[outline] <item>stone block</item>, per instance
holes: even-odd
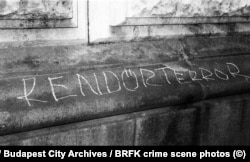
[[[73,16],[73,0],[21,0],[1,0],[0,3],[0,19],[65,19],[72,18]]]
[[[82,145],[87,146],[95,145],[93,146],[102,145],[133,145],[134,139],[134,120],[124,119],[124,117],[112,117],[114,118],[103,119],[85,122],[77,123],[55,127],[48,128],[42,129],[35,131],[26,132],[13,135],[0,137],[0,145],[10,145],[33,146],[37,146],[41,145],[50,146],[60,146],[71,145],[78,146]]]
[[[138,118],[136,124],[136,138],[135,145],[144,145],[148,146],[157,145],[195,145],[195,140],[194,136],[195,128],[195,120],[196,110],[193,108],[189,108],[191,109],[176,110],[169,112],[166,111],[149,115],[150,114],[144,114],[143,117]]]
[[[222,99],[216,99],[205,101],[200,103],[200,106],[197,107],[199,119],[197,121],[198,126],[200,130],[199,129],[200,137],[200,145],[249,145],[249,118],[248,118],[250,111],[249,107],[250,101],[249,95],[244,96],[240,96],[226,97]]]
[[[140,16],[147,17],[155,16],[178,17],[187,17],[198,16],[202,17],[203,16],[207,17],[208,16],[229,16],[250,15],[249,9],[250,3],[248,0],[240,0],[242,1],[234,0],[229,0],[225,1],[221,0],[194,0],[196,1],[188,0],[146,0],[148,1],[140,0],[128,0],[128,16],[131,17],[135,16],[136,17]]]

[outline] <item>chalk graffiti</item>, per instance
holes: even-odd
[[[77,90],[82,98],[88,95],[86,92],[87,90],[94,95],[100,96],[109,94],[118,93],[123,90],[130,92],[136,92],[139,88],[158,87],[163,87],[181,85],[186,84],[190,84],[193,82],[199,82],[203,81],[208,82],[214,81],[216,80],[227,81],[233,78],[241,77],[247,80],[250,79],[250,76],[241,73],[240,68],[236,64],[232,63],[226,63],[224,70],[219,69],[217,68],[207,69],[203,67],[199,67],[191,70],[187,69],[183,70],[177,70],[174,68],[169,66],[165,66],[160,68],[135,68],[133,69],[129,68],[125,68],[121,70],[114,69],[114,71],[108,70],[99,72],[95,72],[86,74],[82,74],[76,73],[71,76],[71,78],[76,78],[76,85],[73,86],[75,91],[69,90],[69,86],[62,84],[56,83],[64,80],[66,75],[54,76],[51,74],[52,76],[47,77],[48,84],[50,88],[50,92],[52,97],[55,102],[58,102],[65,99],[75,97],[80,97],[76,94],[70,94],[63,96],[56,93],[57,91],[61,92],[62,91],[77,92]],[[49,101],[39,99],[35,99],[34,91],[37,85],[37,80],[40,76],[35,77],[31,77],[22,79],[23,85],[23,96],[18,96],[17,99],[26,101],[29,106],[33,106],[31,102],[35,102],[48,103]]]
[[[143,83],[145,87],[150,86],[160,86],[162,85],[152,84],[154,83],[149,83],[150,80],[155,77],[155,72],[151,70],[140,68],[140,71],[142,78]],[[146,78],[145,79],[146,75],[145,77],[145,72],[152,74],[148,77]]]
[[[240,70],[238,66],[233,63],[227,63],[227,67],[229,71],[229,72],[232,76],[236,78],[238,76],[243,77],[247,79],[249,79],[250,77],[250,76],[245,75],[241,74],[240,75]]]
[[[58,98],[56,95],[55,91],[55,87],[61,87],[65,89],[69,89],[64,85],[58,84],[53,83],[53,80],[61,79],[64,77],[62,76],[58,77],[51,78],[49,76],[48,78],[50,85],[52,94],[56,102],[58,102],[60,100],[71,97],[75,97],[78,95],[70,95]]]
[[[82,96],[86,96],[84,92],[83,91],[83,86],[81,80],[81,79],[85,81],[85,82],[89,87],[94,94],[99,95],[101,95],[96,91],[94,90],[92,86],[89,82],[85,77],[80,75],[81,74],[75,74],[77,75],[80,88],[80,93],[81,91]]]
[[[229,76],[221,71],[215,68],[214,70],[216,77],[222,80],[229,80]]]
[[[122,72],[121,76],[123,81],[124,79],[125,81],[125,77],[134,77],[136,86],[132,89],[128,88],[128,87],[124,81],[123,84],[123,85],[126,90],[131,91],[135,91],[139,88],[139,84],[138,79],[135,73],[130,70],[126,70],[126,69]],[[127,74],[126,75],[126,76],[123,75]]]
[[[33,78],[23,79],[22,79],[24,87],[24,96],[18,97],[16,98],[19,99],[25,99],[28,105],[31,106],[31,105],[30,101],[34,101],[39,102],[47,103],[47,101],[38,100],[36,99],[28,98],[32,93],[33,92],[36,85],[36,78],[32,77]],[[31,89],[28,93],[26,82],[30,80],[34,81],[33,82],[33,84]]]
[[[104,75],[106,88],[109,94],[113,93],[118,92],[121,90],[121,85],[120,81],[118,77],[114,72],[110,71],[104,71],[103,74]],[[110,89],[108,80],[107,73],[112,74],[112,76],[114,76],[118,84],[118,89],[114,90],[112,90]]]

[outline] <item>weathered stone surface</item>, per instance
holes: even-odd
[[[250,145],[250,121],[248,117],[250,112],[249,108],[250,98],[249,94],[244,95],[227,96],[225,97],[202,101],[198,103],[168,107],[122,115],[76,123],[69,124],[32,131],[9,135],[4,136],[0,136],[0,145],[54,145],[58,146],[67,145],[138,145],[142,146],[149,145],[207,145]]]
[[[65,19],[72,18],[73,16],[73,0],[1,0],[0,3],[0,19]]]
[[[212,58],[193,61],[182,64],[175,62],[143,66],[139,65],[135,66],[108,67],[100,69],[91,69],[85,70],[78,69],[53,73],[35,73],[23,74],[20,76],[15,75],[4,78],[0,82],[0,87],[2,91],[0,105],[2,113],[8,114],[8,118],[4,118],[0,124],[0,133],[5,134],[61,124],[104,117],[114,115],[159,107],[191,102],[208,98],[241,93],[248,92],[250,86],[248,81],[249,77],[249,56],[229,56],[225,58]]]
[[[247,38],[241,38],[247,42],[226,48],[222,48],[224,40],[233,42],[235,38],[231,40],[221,38],[217,40],[218,45],[211,49],[215,50],[210,53],[209,47],[214,46],[213,41],[202,38],[191,43],[192,37],[186,40],[178,41],[179,45],[173,42],[167,40],[160,42],[163,44],[153,44],[157,47],[166,49],[164,54],[160,55],[151,52],[155,51],[161,54],[156,48],[152,49],[152,43],[148,42],[144,44],[141,42],[122,44],[122,49],[120,44],[104,45],[88,47],[71,48],[72,53],[69,52],[68,47],[38,47],[35,52],[34,48],[7,48],[3,49],[1,68],[2,73],[0,82],[1,94],[0,102],[1,114],[1,134],[6,134],[62,124],[92,119],[159,107],[191,102],[208,98],[241,93],[248,92],[250,86],[248,81],[249,75],[249,56],[245,55],[235,55],[232,52],[237,52],[238,46],[245,52],[249,51]],[[116,56],[122,56],[115,62],[120,64],[114,64],[112,58]],[[217,57],[216,53],[218,51],[226,57]],[[195,51],[201,54],[201,58],[196,56]],[[153,51],[147,50],[143,53],[141,49],[150,49]],[[178,59],[171,63],[172,58]],[[166,42],[169,46],[163,46]],[[226,51],[231,50],[231,54]],[[136,56],[139,52],[140,56]],[[96,66],[90,65],[94,63]]]
[[[136,145],[206,145],[215,145],[219,146],[228,145],[232,146],[241,145],[249,145],[250,139],[249,135],[250,131],[250,121],[248,117],[250,112],[249,105],[250,101],[249,94],[244,95],[231,96],[203,101],[189,105],[182,105],[182,108],[176,107],[172,109],[166,107],[165,111],[159,112],[153,110],[147,113],[137,119],[136,140]]]
[[[202,103],[195,104],[198,111],[197,115],[198,119],[196,125],[200,129],[196,132],[199,133],[197,140],[199,141],[200,145],[250,145],[249,131],[250,133],[250,123],[249,119],[250,111],[249,107],[250,101],[249,96],[234,96],[232,97],[226,97],[221,99],[219,98],[211,100],[200,102]]]
[[[129,17],[138,16],[146,17],[151,16],[159,16],[178,17],[207,16],[229,16],[250,15],[250,9],[249,11],[250,3],[248,0],[194,0],[145,0],[130,0],[128,4],[128,11]]]
[[[33,146],[40,146],[38,145],[47,146],[60,146],[71,145],[77,146],[86,145],[90,146],[92,145],[96,146],[109,145],[115,146],[113,145],[133,145],[134,141],[134,120],[130,120],[126,115],[124,116],[112,117],[110,118],[79,123],[49,128],[18,134],[8,136],[4,136],[0,137],[0,145],[10,145]]]
[[[118,0],[108,0],[105,4],[105,1],[91,0],[89,3],[90,10],[89,11],[90,18],[89,25],[89,38],[90,42],[95,43],[101,42],[104,43],[112,41],[129,40],[137,40],[140,38],[149,38],[156,39],[160,37],[171,37],[193,35],[219,35],[217,34],[226,35],[235,32],[249,32],[250,13],[249,8],[250,3],[246,0],[239,1],[237,0],[194,0],[196,1],[188,0]]]
[[[193,145],[194,143],[194,134],[195,120],[196,110],[191,108],[189,109],[177,109],[171,112],[164,112],[153,114],[149,114],[145,113],[143,117],[137,119],[136,130],[135,145],[146,145],[150,146],[155,145],[159,146],[160,145]]]
[[[77,67],[89,68],[89,67],[93,68],[98,65],[100,66],[113,64],[117,66],[127,64],[131,65],[152,63],[153,64],[161,62],[176,61],[185,61],[185,59],[192,60],[197,57],[227,56],[231,54],[248,53],[250,50],[249,43],[250,45],[250,36],[238,34],[237,35],[224,37],[191,37],[168,39],[163,39],[155,41],[146,39],[142,42],[134,42],[103,44],[90,46],[86,46],[80,41],[47,42],[41,43],[33,47],[31,42],[10,43],[0,44],[0,69],[2,74],[13,73],[21,73],[27,71],[46,71],[48,72],[52,69],[56,71],[71,69]]]
[[[176,25],[195,24],[222,24],[226,23],[229,27],[230,25],[230,23],[249,23],[250,21],[250,17],[248,16],[232,16],[234,17],[228,16],[218,16],[216,17],[128,17],[125,22],[121,23],[120,26],[122,25],[149,25],[147,26],[154,25]],[[119,26],[119,25],[115,25],[118,26]]]
[[[119,38],[123,40],[138,40],[148,38],[155,39],[176,37],[195,36],[211,36],[220,35],[222,36],[235,34],[240,33],[248,33],[249,31],[250,24],[248,23],[244,23],[218,24],[214,23],[210,24],[206,24],[206,23],[201,24],[197,23],[199,24],[175,24],[171,25],[167,24],[163,24],[137,25],[122,25],[112,26],[111,29],[112,35]]]

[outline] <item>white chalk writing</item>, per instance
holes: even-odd
[[[88,95],[87,90],[88,88],[90,93],[99,96],[108,95],[113,93],[117,93],[123,90],[123,89],[130,92],[134,92],[141,88],[157,87],[168,86],[175,86],[180,85],[189,84],[193,82],[199,82],[204,81],[209,82],[217,80],[226,81],[230,80],[232,78],[239,78],[250,79],[250,76],[241,73],[240,68],[236,64],[232,63],[225,63],[225,68],[209,68],[199,67],[190,70],[188,69],[181,70],[183,68],[178,68],[180,70],[167,66],[154,68],[149,66],[149,68],[136,68],[130,69],[128,68],[121,70],[114,69],[116,72],[108,70],[97,73],[96,71],[93,73],[90,72],[82,74],[63,74],[66,76],[49,77],[46,79],[49,81],[50,91],[52,95],[53,100],[56,102],[72,97],[80,96],[84,97]],[[24,96],[17,97],[17,99],[27,101],[28,106],[32,106],[31,101],[38,102],[46,103],[49,101],[35,99],[34,91],[36,87],[37,79],[36,77],[30,77],[28,78],[22,79],[24,89],[23,92]],[[56,83],[59,81],[63,81],[67,77],[74,78],[76,75],[76,84],[69,88],[65,85]],[[59,97],[57,96],[62,95],[62,92],[67,92],[65,91],[70,91],[70,93],[75,93],[75,94],[67,95]],[[32,85],[29,89],[27,84],[31,82]],[[46,77],[44,76],[37,76],[40,77]],[[81,95],[76,95],[79,93]]]
[[[121,90],[121,86],[120,81],[116,74],[111,71],[104,71],[103,74],[105,79],[106,87],[106,88],[109,94],[110,93],[111,95],[111,93],[118,92]],[[112,74],[112,77],[113,75],[116,80],[117,80],[118,86],[118,88],[117,89],[112,91],[111,89],[110,91],[110,87],[108,85],[108,80],[107,73]]]
[[[141,68],[140,70],[142,78],[143,83],[145,87],[150,86],[161,86],[163,85],[152,84],[154,83],[149,83],[149,81],[155,77],[155,75],[154,71],[146,69]],[[146,78],[146,81],[145,79],[146,75],[145,77],[145,72],[148,73],[152,74],[150,76]]]
[[[197,78],[197,72],[195,71],[189,71],[189,74],[193,82],[194,81],[201,81],[202,79]]]
[[[209,78],[214,74],[212,72],[204,68],[198,68],[201,70],[202,78],[203,79],[207,81],[211,80],[215,80],[213,78]]]
[[[222,80],[229,80],[229,76],[223,72],[215,68],[214,70],[216,77],[217,77]]]
[[[233,63],[226,63],[230,74],[234,77],[240,76],[245,78],[248,79],[250,78],[250,76],[248,76],[240,74],[240,70],[237,65],[236,65]]]
[[[23,79],[22,79],[24,87],[24,96],[18,97],[16,98],[18,99],[22,99],[26,100],[27,103],[30,107],[31,105],[30,101],[34,101],[39,102],[47,103],[47,101],[40,100],[29,98],[28,98],[32,93],[34,90],[36,83],[36,78],[32,77],[33,78]],[[33,84],[31,89],[28,93],[27,88],[26,81],[28,81],[31,80],[33,81]]]
[[[135,73],[130,70],[131,69],[127,70],[125,69],[122,73],[121,75],[123,83],[124,88],[129,91],[137,91],[135,90],[139,88],[139,86],[138,79]],[[124,79],[125,76],[124,75],[126,74],[126,77],[134,77],[135,79],[135,81],[136,85],[134,89],[132,89],[128,88],[125,82],[125,77]]]
[[[99,93],[94,90],[92,86],[89,82],[85,77],[80,75],[81,74],[75,74],[77,75],[80,88],[80,93],[81,91],[82,96],[86,96],[84,92],[83,93],[83,88],[81,80],[82,78],[89,87],[94,94],[99,95],[101,95]]]
[[[161,70],[163,73],[168,84],[172,84],[171,83],[169,80],[168,76],[166,72],[166,69],[168,69],[168,67],[163,67],[165,68],[161,68],[155,69],[156,71]]]
[[[58,77],[51,78],[49,76],[48,78],[50,85],[52,94],[56,102],[57,101],[58,102],[60,100],[71,97],[75,97],[78,95],[70,95],[58,98],[57,97],[55,91],[55,87],[61,87],[65,89],[69,89],[64,85],[59,84],[55,84],[54,85],[53,80],[61,79],[64,77],[62,76]]]

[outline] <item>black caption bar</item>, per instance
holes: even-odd
[[[181,160],[185,159],[200,160],[209,159],[238,160],[247,160],[249,155],[250,150],[250,146],[239,146],[235,147],[231,146],[230,147],[214,146],[211,147],[207,146],[194,146],[176,147],[178,146],[170,147],[155,147],[151,146],[143,147],[139,147],[105,146],[86,146],[78,147],[74,146],[54,147],[56,146],[44,147],[37,147],[33,146],[27,147],[0,147],[0,160],[17,159],[32,159],[37,158],[42,159],[46,158],[47,159],[51,158],[54,159],[82,159],[101,158],[108,159],[113,158],[118,159],[122,158],[127,159],[135,158],[140,159],[155,159],[153,160],[162,159]]]

